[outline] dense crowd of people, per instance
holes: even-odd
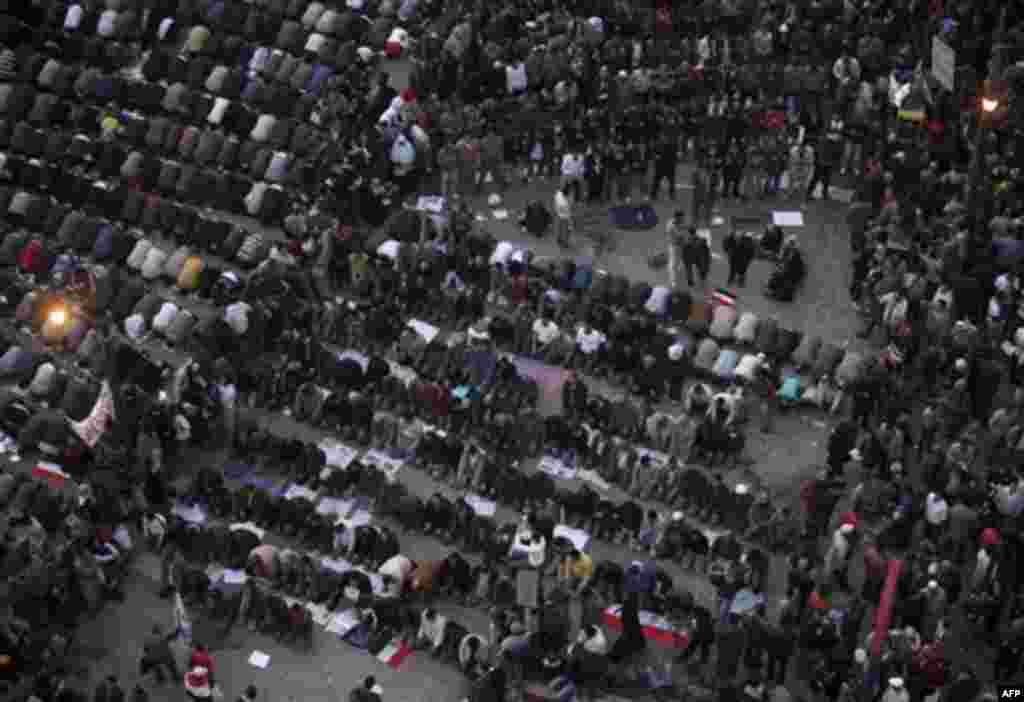
[[[588,698],[607,686],[650,688],[708,680],[719,700],[762,701],[790,689],[833,700],[970,700],[1019,675],[1024,617],[1017,574],[1024,492],[1024,299],[1016,135],[995,117],[958,108],[988,64],[990,45],[1014,44],[1018,10],[989,3],[656,3],[515,1],[497,5],[437,0],[237,3],[32,0],[4,5],[0,18],[1,276],[6,317],[0,375],[13,386],[0,401],[4,451],[42,457],[29,476],[11,467],[0,476],[5,568],[0,673],[18,698],[71,701],[84,695],[70,680],[77,625],[123,593],[125,568],[142,544],[159,553],[176,625],[147,637],[139,673],[180,680],[192,699],[210,699],[217,685],[213,657],[196,641],[182,667],[170,642],[188,639],[190,609],[272,634],[286,642],[311,644],[315,610],[358,613],[346,641],[377,654],[394,641],[429,650],[466,672],[474,701],[501,700],[512,681],[541,680],[548,698]],[[740,310],[727,290],[706,295],[711,249],[698,233],[723,199],[828,196],[837,175],[855,186],[849,219],[853,260],[850,294],[862,313],[867,351],[849,350]],[[528,248],[477,232],[468,199],[535,179],[558,181],[553,218],[542,204],[527,210],[524,227],[570,243],[579,207],[674,192],[682,164],[693,162],[692,204],[670,220],[667,286],[602,274],[584,259],[537,267]],[[802,406],[833,413],[822,473],[801,487],[799,514],[744,485],[731,488],[717,467],[756,459],[745,454],[746,427]],[[777,260],[770,293],[791,300],[810,263],[774,228],[755,238],[738,231],[725,238],[730,285],[741,286],[756,255]],[[194,457],[219,444],[241,461],[284,474],[294,495],[230,481],[220,466],[200,469],[183,495],[168,487]],[[308,444],[280,436],[266,417],[280,410],[370,454],[339,463],[336,444]],[[408,463],[461,490],[463,499],[411,495],[383,469]],[[668,683],[647,658],[652,617],[686,641]],[[934,34],[956,49],[962,94],[947,94],[925,70]],[[617,564],[555,535],[556,524],[630,548],[643,560]],[[397,531],[425,531],[453,547],[440,562],[403,552]],[[778,609],[765,599],[772,550],[789,556],[786,598]],[[699,602],[672,578],[677,565],[709,575],[719,602]],[[451,600],[492,610],[491,631],[474,633],[446,611]],[[534,609],[518,606],[519,572],[537,569],[551,580]],[[410,87],[397,92],[378,63],[396,57],[412,59]],[[524,513],[521,523],[501,524],[475,506],[483,495]],[[384,522],[338,527],[360,499]],[[246,573],[241,585],[209,577],[208,564]],[[350,697],[380,700],[382,688],[368,676]],[[319,511],[322,498],[355,500],[344,515]],[[124,699],[120,681],[105,678],[95,698]],[[586,381],[596,375],[625,391],[609,400]],[[994,676],[969,651],[995,648]],[[621,634],[612,640],[607,615],[615,605]],[[609,484],[628,493],[620,503],[603,496]],[[287,549],[264,541],[268,530],[289,540]]]

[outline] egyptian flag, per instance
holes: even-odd
[[[82,441],[91,448],[95,447],[101,437],[111,426],[115,417],[114,398],[109,382],[105,380],[102,385],[100,393],[89,415],[80,422],[71,421],[71,428]]]
[[[735,307],[736,305],[736,298],[727,290],[723,288],[718,288],[710,293],[708,297],[708,304],[714,307],[722,306]]]
[[[402,664],[412,653],[413,649],[404,643],[400,638],[396,638],[379,652],[376,656],[378,660],[386,664],[393,669],[398,670]]]
[[[68,474],[64,473],[60,466],[47,462],[39,462],[32,470],[33,477],[39,478],[47,480],[50,484],[56,487],[62,486],[70,477]]]
[[[655,19],[656,29],[658,33],[669,34],[673,32],[673,24],[671,0],[657,0],[656,12]]]

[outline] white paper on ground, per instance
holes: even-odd
[[[249,658],[249,663],[254,666],[265,670],[269,665],[270,659],[269,655],[260,651],[253,651]]]
[[[772,214],[773,225],[781,227],[804,227],[803,213],[798,211],[773,211]]]

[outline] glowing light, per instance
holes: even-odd
[[[999,106],[999,100],[992,98],[983,98],[981,102],[982,107],[983,111],[987,113],[991,113],[997,110]]]
[[[67,310],[62,306],[53,309],[48,316],[48,321],[55,326],[61,326],[65,324],[67,320]]]

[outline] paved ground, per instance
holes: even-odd
[[[215,653],[224,693],[234,699],[249,682],[258,685],[268,700],[337,700],[364,675],[372,673],[380,679],[388,702],[445,702],[462,698],[463,684],[455,671],[416,655],[397,672],[319,631],[313,655],[287,650],[257,635],[236,631],[226,648]],[[809,264],[809,279],[794,304],[779,304],[759,294],[770,271],[769,263],[759,261],[753,265],[746,290],[739,291],[739,305],[764,317],[774,315],[786,326],[842,342],[851,339],[856,320],[846,292],[850,252],[843,224],[844,208],[840,205],[811,204],[805,213],[807,226],[797,233]],[[92,677],[116,671],[127,684],[136,681],[139,644],[152,623],[170,624],[170,605],[156,598],[158,565],[152,556],[141,557],[125,603],[104,613],[83,631],[83,642],[97,654]],[[799,481],[823,455],[824,419],[804,412],[780,419],[773,435],[752,434],[748,442],[756,473],[780,500],[790,499]],[[651,270],[646,261],[651,254],[664,250],[663,224],[651,231],[614,234],[615,250],[598,261],[598,266],[610,272],[659,283],[666,282],[666,272]],[[481,198],[475,203],[488,218],[485,225],[497,239],[527,243],[540,256],[564,256],[551,239],[537,241],[515,227],[518,208],[533,198],[551,199],[554,181],[520,187],[508,193],[502,206],[510,210],[509,220],[495,221]],[[790,202],[726,204],[720,213],[726,222],[734,215],[767,219],[773,209],[795,209]],[[442,556],[445,550],[441,544],[425,538],[403,535],[403,548],[421,558]],[[683,583],[706,601],[713,593],[705,579],[675,571]],[[424,496],[437,487],[420,473],[406,469],[401,478]],[[262,650],[272,655],[268,670],[259,670],[246,663],[252,650]],[[632,556],[621,548],[598,544],[596,556],[624,561]],[[482,614],[475,612],[451,612],[480,632],[485,631]],[[709,286],[723,284],[726,276],[724,261],[718,256],[713,263]],[[273,421],[311,439],[310,430],[280,416]],[[180,687],[154,692],[155,700],[181,699]],[[665,202],[655,204],[662,224],[670,216],[676,205]],[[391,66],[399,88],[404,82],[404,67]],[[714,232],[715,252],[720,254],[721,227]],[[683,168],[678,181],[688,182],[689,168]],[[516,516],[503,509],[498,518],[511,519]],[[682,205],[688,207],[688,192],[682,191]]]

